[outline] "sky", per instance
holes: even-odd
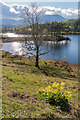
[[[37,2],[39,5],[44,6],[44,5],[47,6],[54,6],[58,8],[58,7],[65,8],[65,9],[72,8],[77,9],[78,8],[78,4],[79,0],[1,0],[1,1],[6,3],[10,5],[13,4],[29,4],[31,2]],[[56,1],[56,2],[55,3],[55,1]]]
[[[43,0],[45,1],[41,0],[0,0],[6,2],[11,2],[9,1],[13,2],[17,2],[16,1],[20,2],[24,2],[22,1],[27,2],[55,2],[55,0]],[[56,2],[79,2],[79,0],[56,0]]]
[[[36,2],[41,6],[53,6],[58,8],[61,7],[62,9],[66,9],[71,8],[78,9],[78,4],[79,0],[0,0],[1,1],[5,3],[10,5],[13,4],[22,4],[20,5],[24,4],[28,4],[27,5],[31,2]],[[56,1],[56,2],[55,3],[55,1]]]
[[[46,14],[50,14],[50,15],[54,14],[54,11],[56,15],[57,14],[61,15],[66,18],[66,17],[70,19],[72,17],[73,18],[77,18],[78,14],[78,0],[64,0],[64,3],[63,0],[44,0],[44,3],[43,0],[0,0],[1,2],[6,3],[7,6],[8,4],[9,10],[9,11],[13,13],[14,11],[15,14],[19,13],[19,11],[15,11],[14,8],[15,7],[10,6],[14,4],[21,5],[30,5],[30,2],[34,2],[38,3],[39,6],[43,6],[45,10],[46,8],[47,10]]]

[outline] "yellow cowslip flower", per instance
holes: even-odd
[[[51,89],[51,86],[49,84],[48,88]]]
[[[69,98],[73,97],[72,96],[71,93],[68,97]]]
[[[54,92],[56,95],[58,93],[58,89],[55,89]]]
[[[71,92],[67,92],[68,94],[68,98],[71,98],[72,97]]]
[[[56,89],[57,88],[60,86],[58,82],[56,85]]]
[[[52,87],[55,88],[59,87],[60,86],[59,83],[55,82],[56,83],[53,83]]]
[[[69,96],[70,94],[72,93],[68,91],[69,92],[67,92]]]
[[[51,89],[51,86],[48,86],[44,89],[46,90]]]
[[[63,82],[62,81],[60,85],[65,87],[65,83]]]
[[[55,81],[52,85],[53,88],[55,88],[56,83]]]
[[[66,99],[67,97],[68,99],[72,97],[71,95],[66,95]]]
[[[67,94],[67,91],[64,91],[64,94]]]
[[[41,92],[45,92],[45,89],[41,88],[40,90]]]
[[[47,93],[50,93],[50,89],[49,90],[48,88]]]
[[[42,95],[45,95],[45,93],[42,93]]]
[[[53,92],[53,88],[51,88],[51,94]]]
[[[64,94],[69,95],[72,93],[69,91],[65,91]]]
[[[63,90],[64,90],[64,87],[61,86],[60,89]]]
[[[71,92],[67,91],[65,91],[64,95],[66,96],[64,97],[71,98],[72,97]]]

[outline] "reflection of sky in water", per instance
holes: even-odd
[[[22,43],[14,42],[11,44],[11,46],[15,54],[19,54],[20,55],[24,54],[23,44]]]
[[[13,54],[17,54],[22,55],[25,53],[25,50],[23,46],[24,44],[20,42],[7,42],[9,43],[5,43],[4,42],[3,47],[2,49],[10,52]]]
[[[44,49],[49,50],[50,46],[52,48],[50,52],[48,54],[42,55],[41,54],[40,58],[47,59],[53,59],[62,60],[63,56],[66,56],[66,59],[65,60],[71,63],[76,64],[78,63],[78,36],[76,35],[72,35],[68,36],[71,38],[71,41],[67,42],[63,41],[63,42],[56,43],[56,42],[51,44],[50,40],[49,42],[46,42],[39,48],[43,50],[40,52],[44,52],[46,50]],[[26,53],[27,51],[26,47],[24,47],[25,43],[23,42],[9,42],[7,43],[3,43],[3,47],[2,48],[3,50],[11,52],[13,54],[17,54],[22,55]]]

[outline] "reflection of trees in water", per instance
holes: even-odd
[[[32,48],[33,45],[33,50],[32,52],[31,50],[29,51],[33,53],[34,54],[35,54],[35,50],[34,49],[36,49],[34,44],[33,43],[32,47],[31,45],[32,44],[33,41],[32,40],[30,45],[29,47],[28,45],[28,42],[29,41],[26,41],[22,42],[16,42],[6,43],[6,45],[4,45],[5,49],[10,51],[10,52],[14,54],[25,55],[27,56],[27,52],[29,52],[28,50],[31,48],[30,47],[31,46],[31,47]],[[56,42],[47,41],[43,43],[44,44],[40,46],[40,52],[44,52],[45,50],[49,51],[47,50],[51,49],[50,52],[53,56],[54,52],[56,55],[56,52],[60,52],[58,51],[64,48],[69,46],[69,41],[64,41],[66,42],[62,41],[64,42],[58,42],[54,43]],[[29,48],[29,49],[28,48],[27,50],[28,46]],[[25,43],[27,42],[27,44]]]
[[[51,41],[47,42],[46,44],[46,41],[42,47],[43,47],[47,49],[51,48],[51,49],[50,53],[55,54],[53,53],[60,52],[58,51],[64,48],[69,46],[69,41],[65,41],[57,42],[49,42]]]
[[[66,46],[67,47],[69,43],[70,42],[67,41],[63,42],[58,42],[54,44],[54,49],[59,50],[65,47]]]

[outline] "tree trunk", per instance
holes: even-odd
[[[36,67],[40,68],[39,67],[38,63],[39,65],[39,54],[38,56],[39,51],[39,47],[37,45],[36,57]]]

